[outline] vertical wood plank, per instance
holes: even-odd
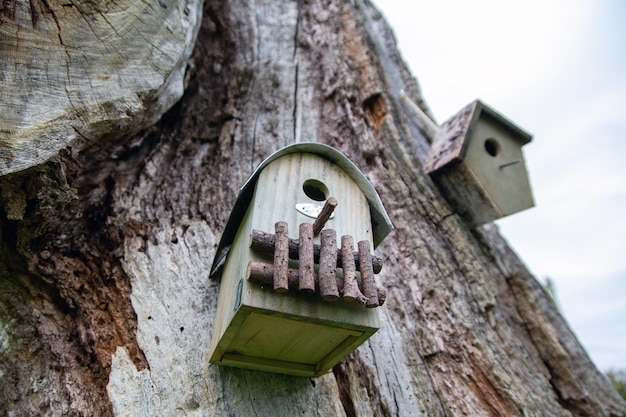
[[[366,307],[370,308],[379,307],[378,293],[374,276],[372,261],[372,256],[370,250],[370,243],[366,239],[358,242],[358,248],[361,278],[363,293],[366,298]]]
[[[280,221],[275,224],[275,230],[276,234],[274,252],[274,265],[273,286],[275,293],[284,293],[288,291],[288,255],[289,249],[288,226],[286,222]]]
[[[302,223],[299,227],[299,290],[303,292],[315,292],[314,269],[314,252],[312,223]]]
[[[358,284],[356,280],[356,268],[354,256],[354,245],[352,236],[348,235],[344,235],[341,239],[341,250],[343,261],[344,282],[343,297],[346,302],[352,302],[356,301],[364,304],[365,300],[358,287]]]
[[[326,229],[321,232],[321,243],[319,269],[319,286],[321,295],[324,300],[331,301],[336,301],[339,297],[336,278],[337,250],[336,231],[332,229]]]

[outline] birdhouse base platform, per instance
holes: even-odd
[[[310,317],[295,316],[241,305],[213,353],[210,362],[217,364],[299,376],[318,377],[326,372],[376,332],[378,328],[355,325],[327,320],[317,320]],[[356,303],[352,307],[362,309]]]

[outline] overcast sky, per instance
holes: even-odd
[[[440,124],[474,99],[479,98],[534,135],[534,140],[524,150],[537,207],[498,221],[502,233],[537,277],[543,282],[547,276],[554,281],[561,310],[600,370],[626,368],[626,160],[626,0],[530,0],[515,2],[491,0],[447,0],[427,1],[375,0],[396,33],[402,54],[420,84],[426,101]]]

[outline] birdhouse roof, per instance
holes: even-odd
[[[236,201],[221,238],[211,270],[211,277],[221,267],[220,263],[224,260],[227,253],[227,249],[234,241],[240,222],[253,198],[255,186],[262,170],[274,161],[283,156],[294,153],[308,153],[317,155],[339,166],[357,185],[369,203],[373,237],[374,248],[393,230],[393,226],[375,189],[355,164],[339,151],[327,145],[313,142],[302,142],[287,146],[277,151],[265,159],[256,169],[240,190]]]
[[[480,118],[489,119],[508,131],[513,139],[519,141],[520,147],[530,142],[533,138],[530,134],[514,124],[502,115],[478,100],[475,100],[442,124],[429,152],[425,168],[428,173],[436,172],[450,165],[464,160],[473,130]]]

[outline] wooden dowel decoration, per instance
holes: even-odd
[[[275,235],[273,234],[257,230],[253,230],[250,237],[250,248],[261,254],[264,254],[271,257],[274,252],[275,242]],[[299,259],[299,247],[298,240],[289,238],[289,257],[296,260]],[[381,271],[383,263],[382,259],[376,256],[372,256],[372,262],[374,273],[377,274]],[[319,263],[320,249],[320,245],[314,244],[314,260]],[[343,257],[342,252],[338,252],[337,261],[337,268],[343,268]],[[359,270],[358,253],[353,253],[353,257],[357,262],[357,270]]]
[[[336,301],[339,297],[336,278],[336,264],[337,250],[336,231],[332,229],[326,229],[321,232],[321,248],[319,266],[319,287],[322,298],[327,301]]]
[[[255,261],[250,261],[247,267],[246,278],[247,279],[260,285],[267,286],[273,285],[273,280],[274,268],[272,264]],[[288,270],[288,285],[290,290],[295,291],[299,291],[299,273],[298,269],[290,268]],[[381,286],[377,286],[378,298],[381,306],[386,299],[387,290]],[[318,287],[318,277],[314,276],[316,283],[316,287]]]
[[[314,236],[320,235],[319,234],[337,206],[338,202],[334,197],[329,197],[325,203],[323,207],[313,224],[313,232]]]
[[[341,252],[343,256],[343,268],[344,278],[343,299],[348,302],[352,302],[356,301],[363,304],[367,301],[359,289],[356,277],[356,267],[354,259],[354,255],[353,240],[352,236],[344,235],[341,239]]]
[[[325,301],[334,301],[342,297],[347,302],[356,302],[370,308],[384,304],[387,294],[386,289],[376,285],[374,275],[382,266],[382,260],[371,254],[369,241],[365,240],[358,242],[358,251],[354,251],[354,241],[352,236],[346,235],[341,237],[341,250],[337,250],[337,238],[335,229],[322,229],[319,246],[313,243],[313,224],[304,223],[299,226],[299,236],[297,240],[289,239],[287,222],[276,222],[274,234],[253,230],[250,236],[250,247],[260,253],[274,256],[273,264],[251,261],[248,267],[247,278],[263,285],[272,285],[276,293],[283,293],[294,289],[302,292],[311,293],[318,291]],[[290,258],[300,261],[297,271],[288,267]],[[319,275],[315,270],[315,263],[319,263]],[[337,267],[343,268],[343,273],[337,274]],[[359,281],[356,274],[357,269],[361,272]]]
[[[361,282],[364,296],[366,297],[366,307],[370,308],[379,307],[379,302],[371,259],[370,244],[366,239],[358,242],[358,247],[361,276]]]
[[[308,223],[304,223],[299,225],[299,290],[305,292],[315,292],[314,269],[314,254],[313,233],[312,224]]]
[[[273,265],[258,261],[250,261],[247,268],[246,276],[248,280],[266,286],[273,285],[273,278],[274,270]],[[288,286],[291,291],[299,291],[299,269],[288,268],[287,272],[288,282]]]
[[[286,222],[279,221],[275,225],[276,238],[275,238],[274,261],[274,269],[273,288],[275,292],[280,293],[288,292],[288,275],[289,249],[288,226]]]

